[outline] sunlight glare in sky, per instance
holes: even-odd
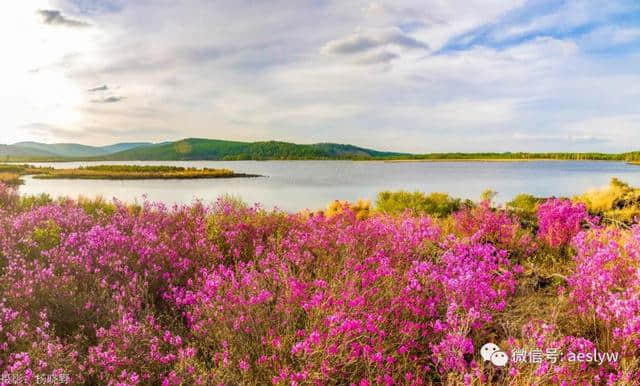
[[[62,126],[76,124],[82,117],[77,108],[83,100],[83,90],[76,84],[68,79],[65,73],[65,57],[76,51],[80,52],[88,47],[89,40],[87,35],[42,24],[36,14],[39,7],[33,5],[37,2],[16,1],[6,3],[10,17],[3,20],[0,36],[0,44],[10,55],[3,56],[0,74],[0,103],[3,107],[3,112],[0,118],[0,130],[3,142],[9,142],[26,139],[24,133],[28,124],[33,122],[33,118],[52,126]],[[29,133],[32,138],[42,140],[42,133]],[[43,9],[47,7],[47,2],[41,2]],[[17,128],[23,132],[16,132]]]

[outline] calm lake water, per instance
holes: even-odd
[[[225,193],[238,196],[248,203],[259,203],[267,208],[276,207],[291,211],[321,208],[334,199],[353,200],[360,198],[375,199],[376,193],[383,190],[412,190],[446,192],[457,197],[477,199],[486,188],[498,191],[497,201],[504,202],[523,192],[539,196],[567,196],[583,192],[591,188],[606,186],[612,177],[617,177],[633,185],[640,186],[640,167],[620,162],[604,162],[592,161],[570,162],[542,161],[536,162],[390,162],[314,161],[214,161],[128,162],[103,162],[41,163],[36,165],[69,168],[84,165],[109,164],[170,165],[191,167],[228,168],[237,172],[259,174],[266,177],[254,178],[177,180],[142,180],[124,181],[102,180],[40,180],[27,177],[20,191],[26,194],[47,193],[54,197],[101,196],[108,199],[115,197],[123,201],[141,201],[144,194],[151,200],[169,203],[189,203],[198,198],[209,203]]]

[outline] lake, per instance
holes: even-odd
[[[24,194],[47,193],[54,197],[101,196],[108,199],[115,197],[123,201],[141,201],[144,194],[151,200],[169,203],[189,203],[196,199],[211,202],[221,195],[228,194],[242,198],[246,203],[259,203],[267,208],[277,207],[289,211],[324,208],[333,199],[353,201],[362,198],[374,200],[377,192],[384,190],[417,190],[427,192],[446,192],[456,197],[478,199],[483,190],[490,189],[498,192],[497,202],[506,202],[519,193],[527,193],[539,196],[570,196],[593,188],[607,185],[612,177],[617,177],[633,185],[640,186],[640,166],[629,165],[623,162],[583,161],[479,162],[432,162],[326,161],[174,161],[143,162],[116,162],[35,163],[35,165],[63,168],[103,164],[167,165],[191,167],[228,168],[240,173],[260,174],[266,177],[252,178],[178,180],[38,180],[27,176],[19,191]]]

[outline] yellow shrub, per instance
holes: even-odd
[[[612,209],[614,202],[624,195],[624,191],[618,187],[612,185],[608,187],[599,189],[592,189],[581,195],[575,198],[577,201],[585,203],[590,211],[595,212],[603,212]]]
[[[370,200],[358,199],[354,206],[352,204],[351,208],[355,213],[356,214],[356,218],[360,219],[364,219],[369,217],[371,208],[371,204]]]
[[[615,178],[613,178],[609,186],[601,189],[593,189],[581,195],[575,197],[576,201],[585,203],[589,211],[603,216],[608,219],[629,223],[633,222],[635,217],[640,217],[640,190],[632,187],[625,183]]]
[[[342,213],[346,210],[350,210],[354,212],[357,219],[364,219],[369,217],[371,210],[371,205],[370,200],[358,199],[355,204],[350,203],[347,201],[335,200],[330,203],[324,213],[328,217],[332,217]]]

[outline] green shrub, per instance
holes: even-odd
[[[113,203],[106,200],[103,197],[99,196],[93,198],[89,198],[80,196],[77,201],[79,205],[83,208],[86,213],[94,217],[98,216],[103,215],[109,216],[115,212],[116,207]]]
[[[544,200],[528,194],[519,194],[506,204],[507,208],[517,211],[528,213],[535,213],[538,204]]]
[[[487,201],[492,202],[498,194],[499,193],[495,191],[490,189],[486,189],[486,190],[482,192],[480,197],[481,199],[481,201]]]
[[[536,213],[538,204],[545,200],[528,194],[519,194],[510,201],[506,203],[506,208],[518,217],[522,226],[533,229],[537,228],[537,218]]]
[[[19,211],[26,211],[31,209],[35,207],[43,206],[49,204],[53,202],[53,200],[47,193],[42,193],[38,195],[20,196],[19,207]]]
[[[378,194],[375,205],[376,209],[380,212],[391,214],[398,214],[403,212],[408,209],[414,214],[418,215],[422,214],[426,214],[441,218],[445,217],[458,210],[461,206],[461,200],[452,198],[448,194],[435,192],[427,195],[421,192],[414,192],[398,191],[394,192],[388,191],[383,191]]]

